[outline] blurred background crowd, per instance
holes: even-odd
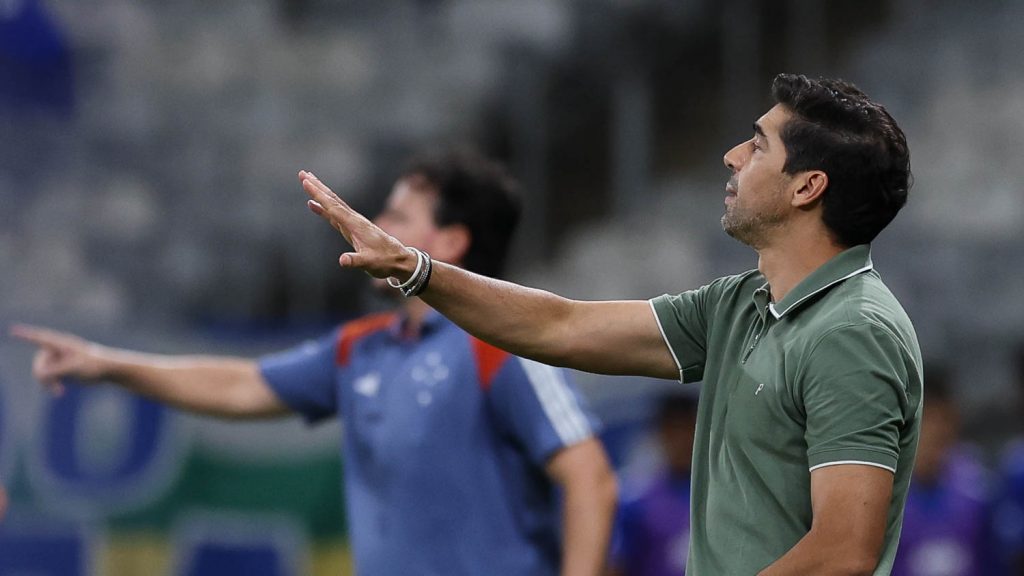
[[[1024,443],[1024,284],[1024,164],[1017,156],[1024,127],[1024,3],[1011,0],[376,0],[0,0],[0,321],[46,324],[142,351],[259,354],[321,333],[338,322],[380,306],[361,275],[337,268],[344,241],[308,213],[294,173],[310,168],[358,209],[373,215],[410,153],[432,148],[467,144],[505,162],[522,183],[526,205],[509,278],[578,298],[650,298],[756,266],[756,255],[720,232],[726,149],[750,136],[751,122],[768,108],[770,78],[782,71],[847,78],[888,107],[907,133],[916,181],[908,205],[874,245],[874,263],[913,318],[928,362],[929,403],[901,549],[899,575],[1024,574]],[[45,574],[348,574],[336,423],[308,429],[297,420],[270,424],[230,424],[184,415],[105,387],[75,389],[52,399],[30,379],[31,349],[0,339],[0,478],[10,501],[0,532],[0,575],[17,571]],[[604,438],[622,479],[623,494],[611,568],[619,575],[683,573],[686,527],[669,509],[686,510],[689,415],[697,392],[664,382],[578,375],[578,382],[605,423]],[[642,562],[663,557],[666,573]]]

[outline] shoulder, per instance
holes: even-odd
[[[903,337],[892,324],[875,318],[838,318],[811,327],[799,340],[799,344],[790,350],[804,376],[837,376],[843,374],[862,373],[895,375],[902,381],[912,379],[919,383],[914,387],[919,389],[923,371],[921,358],[916,339]]]
[[[393,312],[389,313],[372,314],[353,320],[342,325],[339,329],[337,335],[337,351],[336,360],[339,365],[347,365],[351,359],[351,355],[354,347],[358,342],[373,334],[387,329],[396,319],[397,315]]]
[[[751,270],[740,274],[721,277],[716,279],[701,287],[676,294],[665,294],[650,300],[656,309],[668,307],[680,310],[688,309],[692,307],[710,312],[724,306],[749,303],[754,292],[765,285],[766,281],[759,271]]]
[[[669,294],[662,297],[679,298],[689,295],[702,294],[712,298],[718,298],[739,292],[750,293],[765,285],[766,281],[759,271],[755,269],[741,273],[717,278],[698,288],[684,291],[678,294]]]
[[[811,317],[802,331],[804,338],[805,352],[813,352],[816,348],[843,347],[856,343],[875,342],[879,347],[879,351],[890,350],[920,367],[921,355],[917,336],[911,320],[899,302],[873,270],[847,280],[808,307],[803,313]]]
[[[876,272],[872,270],[848,280],[839,286],[831,297],[825,299],[828,303],[826,317],[831,316],[831,320],[836,324],[845,323],[852,325],[859,324],[870,324],[891,333],[897,339],[906,342],[913,341],[916,345],[916,335],[910,318],[900,303]]]
[[[758,270],[754,269],[738,274],[721,277],[716,279],[702,288],[712,297],[725,298],[732,296],[748,296],[766,284],[766,279]]]

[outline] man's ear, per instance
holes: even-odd
[[[794,178],[794,183],[797,187],[792,198],[792,205],[799,208],[809,208],[815,205],[821,198],[828,186],[829,182],[827,174],[819,170],[810,170],[801,173]]]
[[[472,240],[471,231],[463,224],[452,224],[439,229],[433,246],[434,250],[430,257],[449,263],[458,264],[463,262],[469,250]]]

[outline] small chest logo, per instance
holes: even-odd
[[[379,391],[381,380],[380,372],[372,371],[356,379],[353,384],[354,391],[364,396],[371,397],[376,396]]]
[[[764,383],[759,383],[758,387],[756,388],[755,395],[756,396],[764,389],[765,385]]]
[[[418,384],[424,385],[431,388],[449,377],[450,370],[444,362],[440,354],[436,352],[430,352],[425,357],[423,362],[412,368],[411,375],[411,379]]]

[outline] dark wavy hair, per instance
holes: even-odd
[[[884,107],[874,102],[850,82],[832,79],[810,79],[802,75],[780,74],[773,80],[772,97],[795,115],[781,130],[780,135],[787,153],[787,159],[783,171],[789,175],[808,170],[820,170],[828,174],[828,186],[823,195],[823,221],[838,243],[847,247],[871,242],[893,219],[906,202],[912,179],[909,150],[904,133]]]
[[[464,225],[470,232],[470,245],[461,264],[466,269],[486,276],[499,277],[504,269],[513,235],[518,224],[522,210],[518,184],[502,165],[466,148],[421,153],[412,159],[402,172],[401,178],[422,178],[428,186],[436,191],[438,200],[435,208],[434,221],[437,226]]]

